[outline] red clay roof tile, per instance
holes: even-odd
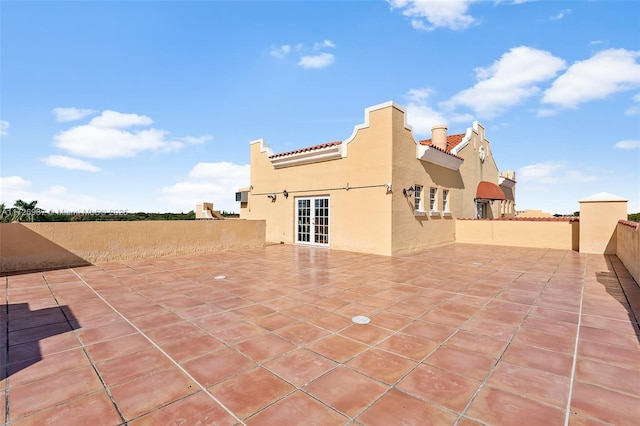
[[[275,154],[268,158],[277,158],[295,154],[312,151],[330,147],[335,146],[342,144],[342,141],[334,141],[336,142],[331,142],[313,146],[287,152]]]
[[[449,135],[447,137],[446,151],[444,152],[450,153],[451,149],[452,149],[460,143],[465,135],[464,132],[463,134]],[[432,139],[429,139],[420,141],[418,142],[422,145],[434,146],[432,144]]]

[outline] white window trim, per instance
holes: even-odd
[[[442,193],[443,209],[443,214],[446,216],[450,216],[451,212],[449,208],[450,202],[450,190],[446,189],[443,189]]]
[[[424,202],[424,186],[415,184],[414,187],[415,188],[414,193],[414,215],[419,216],[423,216],[425,213],[423,208]],[[419,193],[421,195],[418,197],[416,197],[415,193]],[[418,200],[417,202],[415,201]]]
[[[435,214],[439,214],[439,212],[437,209],[437,204],[438,198],[437,193],[438,195],[438,191],[437,187],[430,187],[430,194],[429,203],[430,203],[429,207],[429,211],[432,215]],[[435,193],[432,192],[435,190]],[[432,195],[433,193],[433,197],[432,199]]]

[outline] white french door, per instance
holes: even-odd
[[[330,217],[329,210],[329,197],[309,197],[305,198],[296,198],[296,242],[302,244],[329,245],[329,221]]]

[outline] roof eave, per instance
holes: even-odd
[[[464,161],[462,158],[456,156],[442,151],[430,145],[418,145],[418,160],[425,161],[452,170],[457,171]]]
[[[507,188],[511,188],[515,187],[516,181],[515,181],[511,179],[500,176],[499,179],[499,185],[504,187]]]
[[[272,164],[275,169],[297,166],[307,164],[332,160],[343,158],[342,154],[341,143],[321,149],[291,154],[283,156],[277,156],[270,159]]]

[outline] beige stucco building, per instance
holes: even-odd
[[[417,141],[407,123],[405,110],[392,101],[365,109],[364,124],[357,125],[348,139],[275,155],[263,139],[251,142],[251,171],[250,186],[237,193],[241,218],[266,220],[266,242],[321,245],[339,249],[390,255],[455,242],[455,218],[495,218],[515,215],[515,174],[511,171],[500,173],[483,126],[476,122],[463,134],[447,136],[447,125],[434,126],[431,140]]]

